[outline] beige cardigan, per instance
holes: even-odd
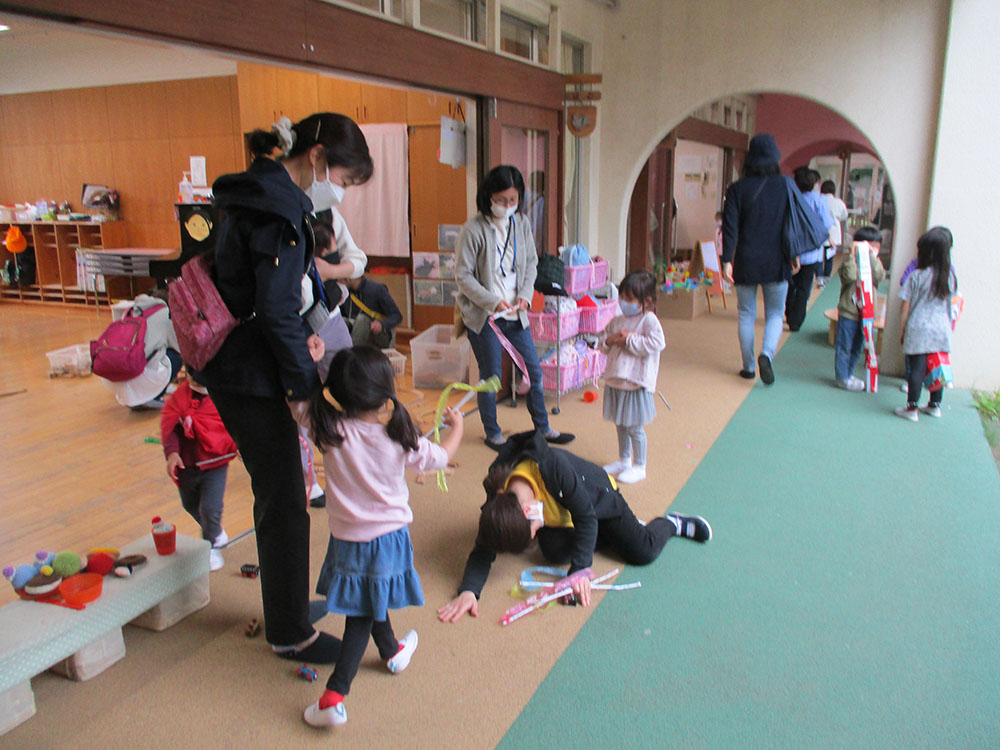
[[[495,310],[501,299],[492,289],[491,280],[496,273],[497,256],[494,230],[485,216],[478,212],[463,227],[456,245],[456,280],[459,290],[457,304],[464,324],[470,330],[480,334],[488,318]],[[537,270],[537,255],[530,224],[523,214],[515,213],[514,217],[517,248],[516,273],[518,299],[532,300]],[[522,311],[518,317],[524,328],[528,328],[527,314]]]

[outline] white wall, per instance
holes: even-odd
[[[10,26],[11,30],[0,34],[0,95],[7,94],[192,78],[236,75],[236,61],[189,48],[142,42],[112,36],[43,24],[8,14],[0,14],[0,22]]]
[[[1000,4],[994,0],[955,0],[951,17],[949,42],[942,96],[942,106],[933,175],[928,225],[945,225],[954,232],[955,244],[952,256],[966,302],[963,316],[954,333],[952,359],[957,385],[993,390],[1000,388],[1000,294],[996,293],[1000,272],[1000,222],[990,205],[1000,170],[1000,153],[995,140],[1000,130],[1000,110],[992,83],[1000,77],[1000,57],[994,48],[1000,35]],[[905,254],[912,258],[915,250]]]

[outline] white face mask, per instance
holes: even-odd
[[[642,309],[640,303],[636,302],[630,302],[619,300],[619,305],[623,314],[624,315],[629,317],[638,315]]]
[[[544,521],[543,510],[543,504],[540,500],[530,504],[529,504],[525,510],[525,517],[530,521]]]
[[[325,180],[317,180],[314,172],[314,182],[304,191],[312,201],[314,214],[323,211],[340,204],[345,194],[345,187],[334,183],[330,179],[329,165],[326,166]]]
[[[517,210],[517,205],[507,207],[491,201],[491,210],[493,217],[499,220],[509,219]]]

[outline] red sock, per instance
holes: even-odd
[[[329,690],[325,690],[319,701],[319,705],[320,709],[326,709],[343,702],[343,698],[344,696],[337,692]]]

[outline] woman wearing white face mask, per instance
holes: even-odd
[[[549,424],[542,387],[542,373],[527,317],[536,277],[537,255],[530,223],[518,210],[524,198],[524,180],[517,167],[505,165],[493,168],[482,181],[477,192],[476,202],[479,212],[464,225],[457,244],[456,281],[459,288],[457,303],[483,380],[500,373],[503,349],[488,320],[492,316],[498,328],[524,360],[530,381],[527,403],[534,427],[552,443],[569,443],[574,436],[553,430]],[[496,395],[484,392],[477,395],[479,412],[486,435],[485,442],[493,449],[500,450],[505,442],[496,417]]]
[[[702,543],[711,539],[712,529],[704,518],[673,513],[642,523],[637,519],[622,496],[614,479],[602,468],[563,449],[551,448],[538,431],[511,436],[482,481],[487,497],[481,511],[476,542],[467,561],[458,596],[437,611],[440,621],[455,622],[467,612],[478,617],[478,600],[497,552],[522,552],[536,539],[544,558],[557,565],[569,563],[568,574],[591,566],[595,549],[605,548],[631,565],[645,565],[655,561],[670,538],[677,535]],[[590,604],[590,580],[581,580],[573,590],[583,607]]]
[[[309,219],[314,211],[331,207],[344,184],[362,184],[374,171],[365,138],[355,123],[341,115],[320,112],[290,126],[279,123],[272,132],[254,131],[249,144],[255,159],[246,172],[220,177],[213,186],[215,205],[221,213],[216,241],[214,274],[220,294],[233,315],[242,321],[197,378],[206,385],[226,428],[238,446],[252,482],[266,639],[281,657],[330,664],[339,654],[340,640],[315,630],[309,620],[309,520],[300,462],[298,430],[286,402],[307,402],[321,384],[307,341],[311,332],[301,315],[303,274],[313,275],[313,234]],[[275,159],[270,156],[280,149],[284,153]]]

